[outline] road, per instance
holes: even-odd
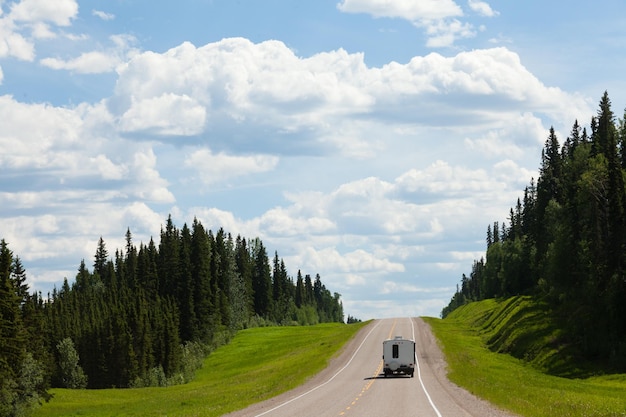
[[[412,416],[455,417],[508,417],[512,416],[495,408],[448,381],[445,375],[445,361],[428,325],[418,317],[376,320],[361,330],[358,334],[331,363],[329,367],[300,387],[274,398],[229,415],[229,417],[377,417],[385,416],[404,417]],[[413,379],[407,376],[385,377],[382,373],[382,341],[398,335],[413,339],[416,343],[417,364]]]

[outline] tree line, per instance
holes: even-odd
[[[598,112],[591,119],[589,132],[575,121],[570,134],[561,145],[552,127],[542,150],[539,177],[525,188],[522,199],[510,210],[508,222],[496,223],[487,227],[486,256],[473,262],[470,276],[463,275],[460,287],[442,312],[442,318],[464,303],[488,298],[527,294],[538,296],[549,304],[556,318],[562,318],[569,341],[588,359],[604,361],[614,369],[626,370],[626,188],[626,110],[623,119],[616,119],[606,91],[600,100]]]
[[[48,387],[90,388],[159,386],[188,382],[210,350],[227,342],[239,329],[264,325],[307,325],[325,322],[343,322],[344,316],[340,293],[331,294],[318,274],[313,278],[298,271],[294,282],[276,251],[271,261],[261,239],[234,238],[221,228],[214,234],[195,219],[190,227],[177,228],[169,216],[161,232],[158,246],[152,239],[146,244],[134,245],[130,229],[126,234],[126,246],[110,256],[103,238],[98,242],[91,271],[83,259],[72,284],[65,278],[61,287],[45,297],[40,293],[29,293],[25,271],[19,256],[14,255],[5,239],[0,241],[0,416],[20,414],[48,397]]]

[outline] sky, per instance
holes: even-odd
[[[129,228],[136,246],[158,236],[169,214],[178,228],[196,218],[207,228],[250,238],[260,237],[269,252],[283,258],[290,274],[319,274],[328,289],[341,294],[345,313],[361,319],[407,316],[438,316],[475,260],[484,256],[487,225],[506,221],[510,210],[538,172],[541,151],[552,125],[563,143],[576,119],[587,127],[604,91],[608,91],[616,115],[622,118],[626,104],[626,4],[621,0],[582,1],[438,0],[180,0],[173,2],[138,0],[0,0],[0,235],[25,266],[31,291],[47,292],[74,278],[81,260],[92,266],[98,239],[103,237],[110,254],[124,247],[124,235]]]

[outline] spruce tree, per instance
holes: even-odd
[[[213,297],[211,289],[211,250],[210,241],[207,232],[198,220],[194,219],[192,226],[191,255],[191,276],[193,284],[193,300],[195,320],[193,334],[196,339],[203,342],[208,342],[213,330],[212,314],[213,306],[212,301]]]
[[[260,239],[256,239],[253,246],[254,260],[254,269],[252,277],[252,281],[254,294],[254,309],[256,314],[261,317],[267,318],[270,314],[272,301],[272,290],[270,266],[266,250]]]
[[[96,252],[94,259],[94,272],[98,274],[102,277],[104,274],[105,267],[108,260],[108,252],[105,243],[101,235],[99,239]]]

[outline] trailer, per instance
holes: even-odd
[[[415,359],[415,340],[405,339],[401,336],[395,336],[395,338],[383,341],[383,368],[384,376],[404,374],[413,377],[414,375]]]

